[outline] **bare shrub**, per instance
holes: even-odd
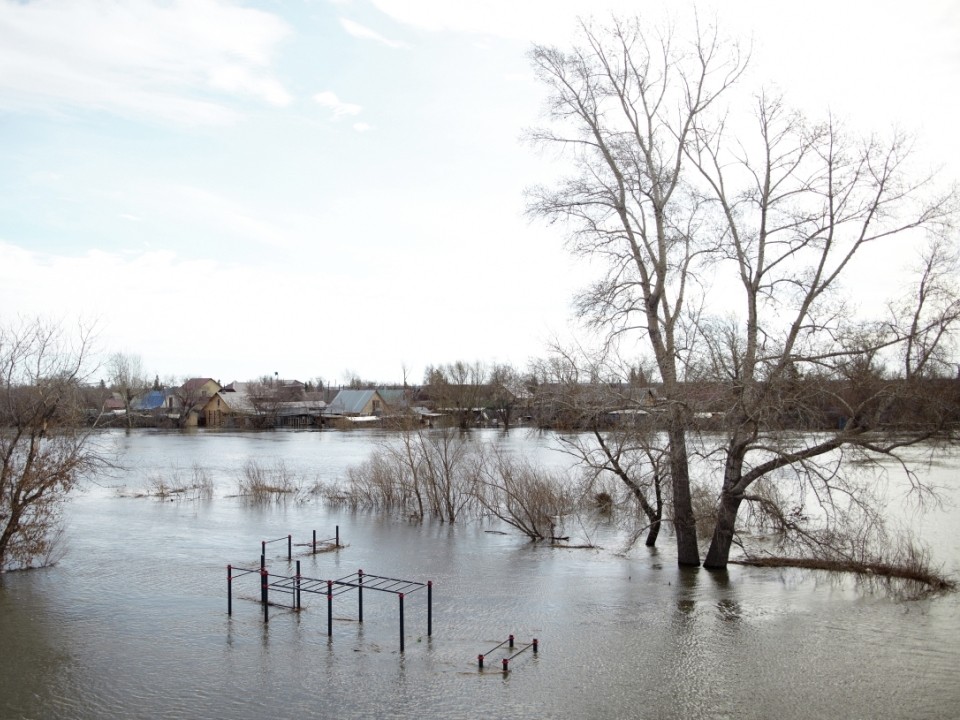
[[[170,475],[166,476],[160,473],[155,473],[149,477],[149,489],[146,495],[163,500],[191,500],[208,499],[213,496],[214,485],[207,470],[195,462],[190,472],[191,477],[187,478],[181,469],[174,469]]]
[[[717,501],[717,493],[702,483],[694,483],[691,488],[691,500],[698,538],[711,538],[716,523]]]
[[[603,491],[596,493],[593,498],[594,504],[598,511],[604,514],[611,514],[613,510],[613,497],[610,493]]]
[[[332,507],[352,507],[352,496],[342,482],[327,482],[317,481],[308,489],[308,494],[321,497],[324,503]]]
[[[343,494],[347,504],[353,509],[408,510],[408,503],[411,491],[411,481],[406,475],[405,469],[386,448],[375,449],[370,457],[359,465],[347,469],[347,491]]]
[[[478,499],[487,512],[521,532],[533,541],[566,539],[563,535],[564,518],[572,511],[573,499],[569,480],[560,473],[550,471],[525,459],[506,455],[495,448],[484,453],[479,468]]]
[[[334,501],[356,508],[361,508],[401,511],[419,519],[429,516],[448,522],[453,522],[476,507],[477,462],[475,446],[457,429],[447,428],[439,430],[420,429],[401,432],[397,438],[378,447],[365,462],[348,469],[343,495]]]
[[[246,462],[240,473],[238,485],[240,495],[255,503],[280,502],[299,495],[304,485],[303,478],[288,468],[282,460],[277,460],[272,467],[265,466],[258,461],[253,459]]]

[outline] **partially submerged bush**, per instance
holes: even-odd
[[[613,510],[613,498],[610,493],[603,491],[595,494],[593,498],[594,504],[598,511],[605,514],[610,514]]]
[[[205,468],[195,463],[191,470],[190,476],[186,477],[183,471],[175,468],[169,476],[158,473],[153,475],[149,478],[149,488],[147,495],[163,500],[183,499],[190,500],[208,499],[213,496],[214,488],[213,482]]]
[[[418,519],[431,517],[447,522],[483,514],[495,516],[535,540],[554,539],[561,535],[563,518],[571,511],[574,501],[569,482],[565,477],[472,441],[456,428],[433,431],[418,430],[402,433],[396,440],[379,446],[366,461],[348,470],[344,486],[327,486],[320,489],[329,503],[351,507],[397,511]]]
[[[563,535],[563,520],[572,512],[573,496],[569,480],[561,473],[549,471],[526,460],[492,450],[484,454],[480,469],[480,483],[478,489],[478,499],[485,510],[502,521],[515,528],[534,541],[548,539],[552,541],[566,539]]]
[[[238,483],[239,494],[255,503],[278,502],[291,498],[296,498],[302,491],[304,487],[304,480],[302,476],[286,467],[282,460],[277,460],[272,467],[265,466],[256,460],[249,460],[240,472]]]
[[[477,459],[476,448],[456,429],[446,429],[431,432],[420,430],[401,433],[395,441],[383,444],[375,450],[367,460],[347,471],[346,488],[337,491],[334,501],[351,507],[399,511],[419,519],[429,516],[448,522],[453,522],[476,507],[476,475]]]

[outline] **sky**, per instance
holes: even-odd
[[[571,299],[594,271],[565,253],[563,231],[524,216],[524,188],[558,179],[557,164],[522,141],[524,130],[543,124],[543,94],[527,57],[533,43],[571,46],[578,18],[639,14],[654,23],[668,13],[681,31],[690,24],[692,6],[644,0],[256,0],[0,0],[0,322],[27,315],[96,325],[98,350],[138,355],[151,378],[214,377],[224,383],[269,376],[339,383],[354,375],[381,382],[421,381],[426,366],[455,362],[510,362],[522,369],[552,342],[575,336]],[[919,135],[918,153],[947,178],[960,178],[960,5],[953,0],[904,2],[716,0],[697,3],[697,13],[715,18],[723,31],[752,45],[750,86],[773,85],[812,116],[830,112],[867,131],[903,127]]]

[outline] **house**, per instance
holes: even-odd
[[[246,384],[234,382],[218,391],[205,402],[200,410],[204,424],[208,427],[242,427],[254,424],[257,413],[255,405],[246,391]]]
[[[187,379],[179,388],[175,388],[167,398],[167,410],[172,414],[177,412],[180,427],[194,427],[204,422],[203,409],[207,402],[219,392],[222,386],[214,378],[198,378]]]
[[[363,390],[341,389],[333,400],[325,409],[324,414],[328,416],[353,417],[379,417],[386,411],[387,405],[380,394],[378,390],[372,389]]]
[[[134,399],[131,405],[131,409],[140,413],[152,413],[165,408],[168,393],[164,390],[150,390],[140,395]]]
[[[307,427],[317,425],[322,425],[322,418],[327,407],[326,403],[319,399],[308,397],[314,393],[304,393],[305,399],[277,403],[274,420],[274,425],[278,427]]]
[[[399,412],[407,410],[410,408],[411,391],[405,388],[378,388],[377,391],[384,403],[386,409],[390,412]]]
[[[289,392],[277,392],[270,388],[271,392],[264,394],[263,384],[232,382],[208,399],[201,409],[202,422],[208,427],[255,428],[284,427],[307,427],[322,424],[321,418],[326,405],[316,393],[303,392],[303,384],[283,386]],[[293,400],[280,399],[289,393],[300,398]]]
[[[125,405],[122,399],[115,393],[110,397],[106,398],[103,403],[103,412],[116,415],[125,415]]]

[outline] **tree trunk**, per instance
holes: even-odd
[[[650,527],[645,542],[645,547],[655,547],[661,526],[661,522],[658,518]]]
[[[704,564],[704,568],[719,570],[726,569],[730,550],[734,535],[736,519],[739,507],[742,501],[742,496],[734,496],[725,489],[721,495],[713,537]]]
[[[689,478],[689,468],[684,431],[681,418],[671,422],[672,426],[668,432],[670,447],[670,457],[673,499],[673,514],[677,543],[678,564],[682,566],[699,566],[700,562],[695,519],[692,507]]]

